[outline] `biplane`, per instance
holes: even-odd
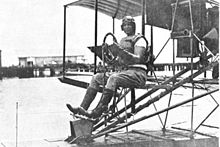
[[[59,78],[61,82],[84,88],[88,88],[88,83],[78,80],[72,79],[65,75],[66,69],[65,55],[66,49],[66,18],[67,8],[74,6],[79,6],[95,10],[95,41],[94,46],[87,47],[94,53],[94,73],[96,73],[97,58],[99,57],[104,63],[106,57],[102,52],[102,47],[97,44],[97,32],[98,27],[97,23],[98,11],[112,17],[113,25],[116,19],[121,19],[125,16],[133,16],[131,17],[141,16],[142,20],[142,35],[145,36],[145,27],[150,26],[150,48],[152,53],[154,53],[153,35],[154,33],[153,28],[156,27],[166,29],[170,31],[170,35],[163,47],[155,57],[155,61],[169,41],[173,40],[173,55],[169,58],[173,58],[173,63],[170,65],[173,71],[173,75],[164,77],[158,76],[155,74],[156,64],[154,64],[149,75],[149,80],[150,84],[155,83],[158,85],[169,85],[171,88],[160,90],[153,88],[142,89],[142,94],[138,97],[136,97],[137,89],[120,87],[110,107],[112,113],[104,114],[102,118],[98,120],[89,120],[80,116],[77,116],[82,120],[86,120],[90,122],[88,126],[93,126],[89,130],[89,134],[82,134],[78,136],[74,132],[74,127],[71,125],[71,136],[65,140],[71,143],[75,143],[91,141],[93,139],[114,132],[155,116],[159,116],[162,126],[162,131],[164,132],[168,131],[166,125],[169,112],[176,108],[191,102],[192,103],[191,122],[191,129],[183,129],[189,132],[188,137],[192,139],[195,134],[200,132],[197,131],[217,108],[219,105],[212,94],[218,92],[218,82],[219,52],[218,38],[219,24],[219,3],[214,0],[78,0],[64,5],[64,25],[63,48],[63,77]],[[215,106],[196,127],[193,127],[194,101],[209,96],[210,96],[215,104]],[[130,119],[135,115],[151,105],[156,105],[154,104],[164,98],[165,96],[169,96],[169,100],[167,102],[167,107],[161,110],[155,109],[154,113],[142,116],[136,119]],[[191,98],[184,100],[172,105],[171,104],[173,92],[182,87],[189,88],[192,94]],[[187,58],[191,61],[187,63],[177,72],[175,70],[179,64],[174,62],[176,58]],[[130,96],[130,103],[120,108],[117,106],[126,96]],[[213,79],[209,79],[205,78],[205,72],[213,68]],[[196,95],[195,92],[196,88],[202,90],[202,94]],[[166,113],[164,120],[161,121],[160,114]],[[205,86],[206,84],[217,85],[211,88]],[[197,77],[204,73],[204,78],[200,79]],[[110,34],[114,37],[114,24],[113,26],[113,30]],[[99,92],[103,92],[101,88]],[[181,130],[183,128],[175,128]],[[200,60],[195,60],[196,57]]]

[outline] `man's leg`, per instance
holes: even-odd
[[[104,89],[102,97],[96,108],[90,113],[83,109],[80,109],[78,110],[80,114],[84,115],[91,118],[96,118],[100,116],[108,107],[108,105],[112,98],[114,93],[114,91],[118,86],[130,88],[136,87],[140,87],[145,84],[146,76],[146,72],[141,70],[142,71],[132,70],[129,70],[118,73],[112,74],[108,79],[106,84],[106,88]]]
[[[69,104],[66,104],[67,108],[73,113],[75,114],[83,112],[87,110],[94,99],[95,98],[99,88],[99,85],[103,84],[104,75],[103,73],[99,73],[93,76],[89,86],[87,89],[87,90],[82,102],[81,103],[80,107],[73,107]]]
[[[89,107],[92,102],[96,96],[96,95],[98,91],[98,90],[92,87],[88,87],[85,95],[82,102],[81,103],[80,107],[86,110],[88,110]],[[66,104],[67,107],[72,113],[77,114],[79,111],[79,107],[73,107],[69,104]]]
[[[109,89],[104,89],[102,97],[99,102],[97,106],[93,111],[92,109],[91,115],[90,113],[89,117],[96,118],[100,117],[104,111],[108,110],[108,105],[110,102],[113,96],[114,92],[113,90]]]
[[[129,70],[118,73],[112,74],[109,78],[106,84],[106,88],[104,89],[102,97],[99,103],[96,108],[91,112],[93,113],[86,115],[89,117],[95,118],[100,117],[102,113],[108,109],[108,105],[112,98],[115,90],[118,87],[125,87],[127,88],[140,87],[144,85],[146,80],[146,72],[144,71]]]
[[[91,113],[84,114],[88,117],[95,118],[96,118],[100,117],[104,111],[106,111],[108,109],[108,105],[110,102],[115,92],[114,92],[117,86],[118,80],[118,73],[114,73],[116,74],[112,74],[108,79],[107,82],[106,87],[103,91],[102,97],[101,98],[98,104],[94,110],[93,109]]]
[[[78,109],[78,113],[87,117],[92,118],[97,118],[101,116],[103,112],[107,110],[108,108],[108,104],[111,100],[112,97],[114,93],[113,91],[108,89],[104,89],[102,97],[97,106],[93,111],[92,109],[92,112],[87,111],[84,109],[79,107]]]

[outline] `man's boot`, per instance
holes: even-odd
[[[115,92],[109,89],[104,89],[102,97],[97,106],[94,110],[92,110],[91,114],[88,116],[92,118],[97,118],[101,116],[104,111],[107,111],[109,102],[110,102],[113,96],[114,93]]]
[[[73,107],[69,104],[66,104],[67,108],[73,113],[75,114],[79,113],[80,109],[82,112],[83,108],[85,111],[88,110],[89,107],[92,102],[96,96],[96,95],[98,91],[97,89],[96,91],[96,89],[92,87],[88,87],[86,93],[82,102],[80,106],[81,107]]]

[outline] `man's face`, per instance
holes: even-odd
[[[123,31],[128,35],[133,35],[134,34],[132,24],[127,22],[123,24]]]

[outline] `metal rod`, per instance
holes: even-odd
[[[175,131],[172,131],[174,130],[167,129],[166,132],[179,135],[185,137],[189,137],[188,132],[187,134],[183,132],[177,131],[179,132]],[[172,127],[171,126],[171,128],[172,128]]]
[[[173,15],[172,20],[171,32],[173,32],[175,20],[176,15],[176,11],[178,3],[178,0],[176,0],[175,7]]]
[[[97,36],[98,31],[98,27],[97,29],[98,23],[98,0],[96,0],[95,3],[95,44],[94,42],[95,46],[94,44],[96,50],[97,47],[97,38],[98,34]],[[97,66],[96,68],[97,62],[97,55],[95,51],[94,54],[94,74],[96,74],[96,70]]]
[[[201,125],[205,125],[203,124],[209,117],[219,106],[218,102],[216,101],[214,97],[210,94],[210,96],[216,104],[216,106],[207,116],[198,126],[194,131],[196,131]],[[208,90],[207,89],[207,91],[208,91]]]
[[[190,38],[190,46],[191,50],[190,48],[191,52],[191,75],[193,75],[193,46],[192,48],[193,42],[193,38]],[[194,101],[192,101],[191,114],[191,127],[192,135],[195,133],[193,133],[193,129],[194,115]],[[193,78],[191,79],[192,83],[192,97],[194,97],[194,89],[195,91],[194,86]],[[192,137],[194,136],[190,136]]]
[[[173,38],[173,66],[172,64],[173,68],[173,77],[175,74],[175,40]],[[175,82],[174,80],[173,83]]]
[[[193,47],[193,36],[191,36],[190,39],[190,43],[191,59],[191,75],[193,75],[193,68],[194,70],[193,63],[194,52]],[[194,30],[193,18],[192,13],[192,9],[191,0],[188,0],[189,9],[190,15],[191,31],[191,34],[193,34]],[[192,101],[191,114],[191,136],[192,138],[194,133],[193,130],[194,114],[194,101]],[[192,97],[194,97],[194,87],[193,78],[191,79],[192,83]]]
[[[156,60],[165,47],[169,41],[170,40],[170,36],[164,45],[155,58],[155,60]]]
[[[218,129],[220,128],[218,126],[214,126],[210,125],[202,124],[202,126],[211,128]]]
[[[113,34],[115,34],[115,19],[116,18],[112,17],[113,25],[112,23],[113,27],[113,31],[112,29]]]
[[[18,147],[18,102],[16,102],[16,147]]]
[[[102,64],[104,65],[102,65],[104,68],[103,83],[102,82],[103,90],[102,92],[104,92],[105,86],[106,70],[105,61],[104,48],[102,48]]]
[[[156,74],[153,70],[153,73],[157,83],[158,83],[158,86],[160,84],[158,79],[157,78]],[[158,113],[158,117],[160,121],[162,126],[164,125],[164,124],[160,115]],[[155,103],[153,103],[154,108],[157,112],[158,111]],[[150,97],[152,100],[151,94]]]
[[[142,0],[142,35],[145,36],[145,0]]]
[[[185,79],[179,82],[169,90],[162,92],[158,95],[152,99],[148,100],[145,104],[141,105],[140,106],[136,108],[136,112],[138,112],[147,107],[151,104],[159,100],[166,95],[172,91],[176,89],[185,83],[190,82],[190,81],[192,77],[194,78],[196,77],[205,71],[209,69],[218,63],[216,62],[214,63],[213,63],[207,67],[203,68],[202,68],[197,72],[193,75],[192,75],[189,77],[188,77]],[[124,118],[125,120],[125,117],[121,117],[119,121],[114,122],[114,123],[108,126],[111,128],[112,126],[116,126],[118,123],[123,122]],[[107,127],[104,129],[102,130],[105,130],[110,129]]]
[[[153,56],[153,26],[151,26],[151,53]]]
[[[171,77],[167,80],[162,83],[161,84],[161,85],[165,85],[170,83],[171,82],[175,79],[179,77],[184,74],[190,70],[190,66],[187,66],[186,68],[175,75],[176,76]],[[147,92],[143,94],[143,95],[136,99],[135,104],[139,103],[140,102],[145,99],[145,98],[149,96],[158,90],[159,89],[152,89]],[[119,110],[117,114],[113,114],[113,115],[109,117],[107,121],[109,121],[114,118],[118,115],[124,112],[125,110],[125,108],[121,108],[123,109]],[[100,127],[104,124],[104,122],[100,122],[100,123],[94,126],[93,130],[95,130]],[[129,105],[125,107],[128,109],[133,105],[129,104]],[[211,58],[212,56],[210,55],[206,57],[208,58],[207,59]],[[199,62],[198,60],[195,64],[195,65],[198,64],[199,64]]]
[[[217,105],[204,119],[197,127],[194,131],[194,133],[197,129],[198,131],[198,129],[210,116],[219,106],[220,105]]]
[[[158,117],[162,126],[164,126],[164,124],[162,120],[162,119],[158,113]],[[158,111],[155,103],[153,103],[153,106],[156,112]]]
[[[191,79],[196,77],[205,71],[208,70],[214,66],[218,64],[218,62],[213,62],[215,63],[210,63],[207,67],[203,67],[201,68],[196,72],[192,75],[189,76],[182,80],[177,83],[172,87],[170,89],[163,92],[162,92],[156,96],[152,99],[148,100],[147,102],[143,104],[138,106],[136,109],[136,113],[147,107],[151,104],[159,100],[166,95],[172,91],[173,91],[178,88],[184,84],[188,82],[190,82]],[[113,123],[107,127],[102,130],[106,130],[110,128],[108,127],[112,128],[110,127],[117,125],[119,123],[124,121],[125,117],[124,115],[123,117],[122,117],[117,121]],[[104,124],[98,124],[98,125],[94,127],[94,130],[101,126],[102,125]],[[114,113],[108,120],[110,120],[115,117]],[[125,111],[123,109],[121,111],[123,112],[118,111],[117,115],[118,114],[120,114]],[[146,98],[146,96],[144,97],[145,94],[140,97],[142,98]],[[127,109],[129,108],[131,107],[128,107],[129,105],[126,107]],[[130,116],[132,116],[131,113]]]
[[[132,130],[132,132],[143,135],[153,137],[153,138],[165,140],[170,141],[174,141],[176,140],[172,139],[169,138],[156,135],[153,135],[150,131],[149,134],[143,131],[136,130]]]
[[[209,63],[211,64],[206,67],[204,67],[200,69],[192,75],[189,76],[182,80],[177,83],[172,87],[170,89],[160,93],[160,94],[155,97],[144,104],[139,106],[136,110],[138,111],[138,109],[142,109],[146,107],[147,107],[154,102],[158,101],[158,100],[172,91],[178,88],[184,84],[191,81],[191,79],[196,77],[205,71],[208,70],[214,66],[217,65],[218,62],[213,62],[215,63]]]
[[[107,135],[110,136],[112,138],[125,142],[126,141],[128,141],[123,137],[111,135]]]
[[[127,114],[126,104],[127,106],[126,101],[126,95],[124,98],[125,111],[125,115],[126,119],[125,118],[127,124],[128,119],[127,121],[128,117],[127,116],[128,112]],[[128,125],[126,128],[126,132],[128,133]],[[126,91],[126,89],[123,90]]]
[[[213,90],[209,92],[202,94],[184,101],[177,104],[176,104],[164,109],[152,114],[144,116],[135,120],[129,122],[120,126],[113,128],[111,128],[106,131],[96,134],[92,135],[91,138],[95,138],[105,135],[106,133],[110,133],[131,125],[144,120],[159,114],[175,108],[190,102],[194,100],[196,100],[207,95],[218,91],[220,89],[216,89],[214,90]]]
[[[163,128],[164,132],[166,128],[166,125],[168,117],[168,112],[167,110],[164,123]],[[168,108],[170,105],[172,96],[172,92],[171,91],[168,103]]]
[[[131,109],[131,113],[135,113],[135,107],[136,109],[135,102],[135,89],[133,87],[131,90],[130,88],[131,94],[131,100],[130,104],[132,105]]]
[[[65,56],[66,48],[66,10],[67,6],[65,4],[64,7],[64,23],[63,38],[63,78],[65,75],[65,69],[66,67],[65,64],[66,66],[65,62],[65,58],[66,54]]]
[[[181,71],[174,76],[162,83],[160,84],[163,85],[164,85],[169,83],[173,81],[173,79],[175,79],[182,75],[190,70],[190,67],[187,67],[187,68]],[[143,100],[144,99],[152,94],[158,90],[156,89],[152,89],[150,90],[138,98],[137,99],[135,102],[136,104]],[[116,117],[118,113],[119,114],[120,114],[124,112],[125,110],[125,108],[121,108],[123,109],[119,110],[117,114],[113,114],[112,116],[108,118],[108,121]],[[102,122],[100,123],[95,126],[94,125],[94,130],[95,130],[104,124],[104,122]],[[132,106],[131,104],[127,106],[127,110],[128,109]]]
[[[219,105],[219,104],[211,94],[210,95],[211,97],[216,104]]]
[[[120,97],[118,99],[116,103],[120,103],[119,102],[132,90],[130,89],[126,91],[122,94],[122,92],[120,93]]]
[[[194,32],[194,26],[193,21],[192,8],[191,0],[188,0],[189,4],[190,17],[191,27],[192,32]]]
[[[215,136],[214,136],[207,134],[195,131],[197,132],[194,132],[200,135],[211,137],[217,137]],[[191,130],[177,127],[171,127],[171,128],[179,130],[187,131],[191,131]]]
[[[191,58],[191,75],[193,75],[193,68],[194,70],[193,59],[194,54],[193,45],[193,39],[191,36],[190,40],[190,44]],[[194,115],[194,101],[192,101],[191,114],[191,126],[192,136],[193,134],[193,129]],[[193,78],[191,79],[192,83],[192,97],[194,97],[194,85]]]
[[[175,41],[173,38],[173,63],[172,67],[173,71],[173,77],[175,74]],[[166,124],[168,117],[169,110],[168,112],[167,110],[164,123],[163,130],[167,129],[166,128]],[[168,107],[169,107],[171,102],[172,97],[172,93],[171,91],[168,103]],[[175,80],[173,80],[173,82],[172,86],[174,86],[175,82]]]

